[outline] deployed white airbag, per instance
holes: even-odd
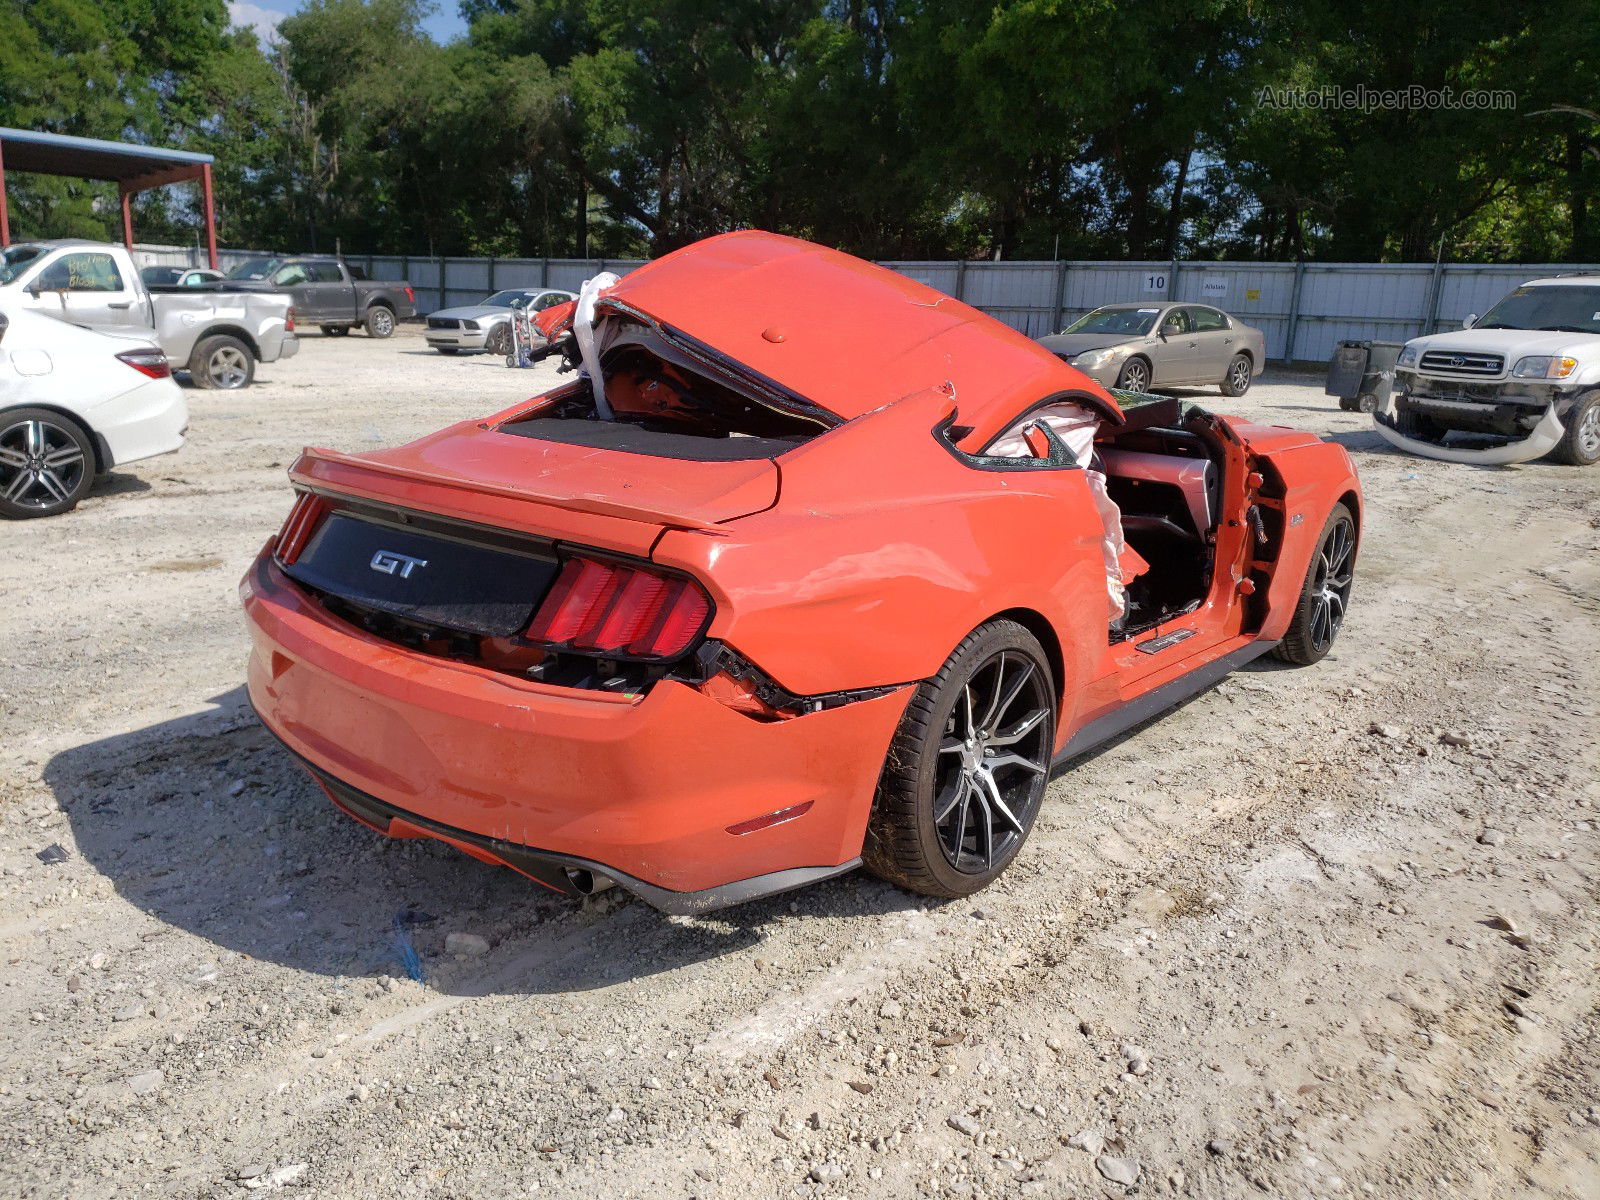
[[[603,272],[582,283],[574,314],[573,332],[578,344],[583,365],[583,373],[590,381],[595,401],[596,411],[602,420],[611,420],[613,415],[605,395],[605,382],[600,366],[600,358],[608,339],[596,335],[595,307],[600,296],[620,282],[619,276],[611,272]]]

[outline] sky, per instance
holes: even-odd
[[[263,41],[270,37],[277,21],[301,8],[303,0],[230,0],[228,5],[233,25],[254,28]],[[423,27],[436,41],[443,43],[465,32],[466,27],[459,17],[456,0],[438,0],[435,5],[435,12],[423,22]]]

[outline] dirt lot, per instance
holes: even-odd
[[[192,435],[183,452],[117,473],[68,518],[0,527],[0,1116],[0,1196],[215,1196],[275,1191],[328,1197],[633,1196],[1190,1196],[1571,1197],[1600,1195],[1600,930],[1595,822],[1600,821],[1600,472],[1539,464],[1485,471],[1389,454],[1361,417],[1332,411],[1315,379],[1272,376],[1226,409],[1335,436],[1357,455],[1370,502],[1354,607],[1333,657],[1308,671],[1258,665],[1059,778],[1028,849],[999,885],[971,901],[929,904],[861,875],[704,919],[667,918],[614,892],[576,904],[434,844],[386,843],[336,814],[250,717],[240,684],[246,646],[234,583],[288,508],[284,468],[305,441],[352,450],[399,441],[533,393],[546,375],[429,354],[411,328],[390,343],[306,337],[301,353],[242,394],[191,393]],[[460,959],[443,950],[450,932],[481,935],[488,952]],[[420,953],[424,982],[404,977],[402,939]]]

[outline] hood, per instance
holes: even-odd
[[[1411,339],[1405,345],[1418,347],[1419,351],[1457,351],[1467,353],[1496,353],[1505,356],[1507,369],[1514,367],[1516,359],[1526,356],[1593,353],[1600,348],[1600,336],[1568,332],[1519,329],[1478,329],[1474,328],[1447,332]]]
[[[512,311],[509,307],[493,306],[480,304],[443,309],[429,314],[428,318],[437,318],[471,320],[506,315]]]
[[[601,308],[612,306],[653,319],[670,335],[697,342],[793,395],[846,421],[946,381],[952,385],[962,424],[980,423],[1057,393],[1076,392],[1118,424],[1124,419],[1112,397],[1030,338],[954,299],[885,268],[803,241],[756,230],[713,237],[673,252],[629,274],[602,297]]]
[[[1055,334],[1038,339],[1041,346],[1059,356],[1070,357],[1090,351],[1116,345],[1129,344],[1145,340],[1145,335],[1132,335],[1108,333],[1083,333],[1079,334]]]

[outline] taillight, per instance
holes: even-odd
[[[415,303],[415,296],[413,288],[409,286],[405,286],[404,289],[409,304],[414,305]]]
[[[291,333],[295,332],[295,309],[291,305],[287,310],[285,322],[285,333]]]
[[[151,348],[144,348],[117,353],[115,357],[134,369],[151,378],[167,378],[171,376],[171,366],[164,353],[159,350]]]
[[[661,574],[636,566],[570,557],[525,633],[529,640],[592,654],[609,654],[665,660],[681,654],[703,630],[710,611],[710,600],[693,581],[681,576]]]
[[[279,561],[285,565],[294,563],[330,505],[324,498],[311,493],[300,493],[279,534],[275,553]]]

